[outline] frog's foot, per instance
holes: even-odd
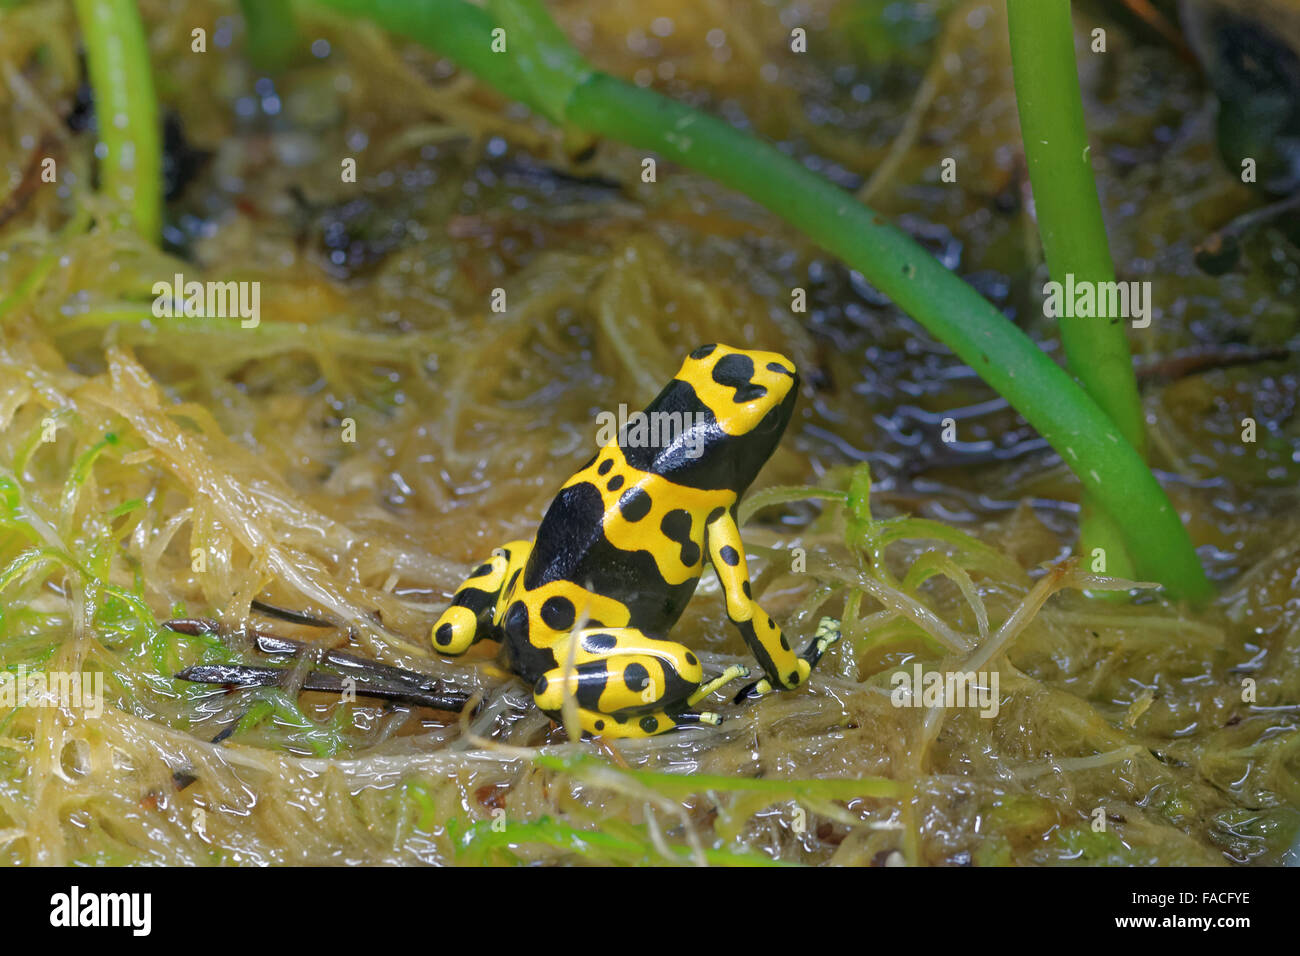
[[[732,665],[727,668],[718,676],[704,683],[688,697],[687,704],[693,706],[733,680],[747,678],[750,674],[749,668],[741,665]]]
[[[841,622],[833,617],[826,616],[821,619],[811,641],[800,656],[801,660],[807,663],[807,671],[803,673],[800,683],[805,682],[808,674],[819,661],[827,649],[842,637]],[[777,689],[767,676],[744,687],[736,696],[733,702],[737,704],[763,696]]]
[[[772,692],[773,686],[767,678],[763,678],[751,683],[740,690],[733,699],[733,704],[740,704],[746,701],[756,699]]]
[[[811,668],[815,666],[828,648],[840,640],[842,635],[841,622],[837,619],[826,615],[820,620],[812,640],[801,656],[808,662]]]

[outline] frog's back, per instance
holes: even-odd
[[[792,363],[777,354],[710,345],[697,349],[649,406],[626,421],[617,436],[563,486],[540,525],[522,582],[525,592],[565,581],[580,595],[611,599],[626,607],[627,621],[600,621],[603,625],[626,624],[653,635],[667,635],[693,594],[702,570],[707,525],[733,507],[770,455],[790,417],[797,379]]]
[[[586,595],[616,601],[627,609],[627,621],[598,623],[633,626],[651,635],[667,635],[694,593],[703,567],[704,532],[709,515],[734,503],[735,495],[725,490],[684,489],[661,476],[631,467],[616,442],[605,447],[591,464],[574,475],[553,501],[541,524],[523,579],[524,588],[531,591],[553,582],[567,582]]]

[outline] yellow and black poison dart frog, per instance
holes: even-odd
[[[736,518],[736,504],[778,444],[792,414],[799,380],[792,362],[777,353],[736,349],[717,344],[698,347],[633,427],[626,427],[560,488],[532,541],[514,541],[497,550],[471,573],[432,628],[432,647],[444,655],[458,655],[485,638],[500,641],[506,665],[532,685],[537,706],[558,720],[567,697],[573,697],[584,734],[637,738],[692,724],[718,724],[720,717],[695,706],[729,681],[750,675],[739,665],[707,678],[695,653],[667,637],[696,588],[706,553],[722,584],[728,614],[764,672],[736,700],[802,685],[824,652],[840,635],[838,623],[826,617],[803,652],[796,652],[776,622],[754,600]],[[463,709],[469,696],[418,673],[328,649],[316,652],[332,671],[311,670],[299,686],[305,690],[356,694],[450,710]],[[176,677],[233,688],[283,685],[293,668],[208,663],[189,667]],[[257,651],[275,657],[302,654],[304,644],[248,629]],[[223,625],[207,619],[179,619],[164,624],[175,632],[222,635]],[[331,626],[329,622],[255,601],[252,609],[307,626]],[[233,722],[215,739],[222,740],[237,727]]]
[[[779,354],[710,344],[691,351],[677,374],[644,411],[647,419],[685,423],[680,429],[653,429],[654,441],[625,428],[562,486],[531,541],[513,541],[494,551],[457,590],[451,604],[432,627],[432,646],[440,654],[459,655],[483,639],[500,640],[505,665],[531,684],[537,705],[558,721],[566,693],[575,699],[583,732],[619,738],[654,735],[681,725],[720,723],[720,716],[694,707],[728,681],[749,675],[748,668],[733,667],[707,680],[696,653],[667,637],[696,589],[706,552],[723,588],[728,613],[765,675],[739,696],[744,697],[800,686],[840,630],[827,618],[803,652],[794,651],[779,625],[754,601],[735,511],[738,501],[777,446],[793,412],[799,379],[792,361]]]

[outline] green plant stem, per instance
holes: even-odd
[[[1143,575],[1160,582],[1175,596],[1203,598],[1212,593],[1186,531],[1150,470],[1095,401],[993,306],[879,214],[777,150],[709,116],[660,95],[592,69],[571,57],[532,57],[555,71],[546,77],[547,103],[538,103],[530,93],[543,85],[538,77],[522,75],[512,54],[490,53],[494,19],[484,10],[459,0],[317,0],[323,6],[366,17],[442,53],[510,96],[524,89],[523,101],[544,113],[553,108],[557,88],[568,85],[561,121],[566,127],[654,151],[752,197],[856,269],[971,366],[1038,430],[1115,520]],[[533,0],[496,0],[493,6],[523,4],[534,17],[541,6]],[[528,38],[510,34],[508,43],[526,45]]]
[[[498,24],[487,11],[462,0],[432,0],[425,2],[410,0],[316,0],[317,6],[372,20],[388,31],[410,38],[453,59],[463,69],[485,80],[503,95],[511,99],[537,106],[527,79],[516,70],[509,54],[494,53],[492,31]]]
[[[101,192],[121,205],[126,222],[151,243],[160,241],[162,216],[161,146],[159,117],[144,29],[134,0],[74,0],[82,34],[96,110],[99,138],[106,151],[100,162]]]
[[[1008,0],[1008,20],[1017,103],[1041,238],[1052,280],[1064,284],[1069,273],[1079,282],[1114,282],[1115,274],[1089,155],[1083,104],[1078,80],[1069,0]],[[1139,455],[1145,457],[1146,438],[1141,406],[1124,321],[1064,316],[1058,320],[1068,368]],[[1135,567],[1124,546],[1122,532],[1103,504],[1087,493],[1082,504],[1080,548],[1086,559],[1097,547],[1105,550],[1107,572],[1131,578]]]
[[[300,44],[300,38],[289,0],[240,0],[240,8],[245,20],[247,33],[247,47],[250,61],[260,70],[271,72],[280,70],[289,64]]]

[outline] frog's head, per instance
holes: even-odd
[[[791,360],[775,352],[738,349],[720,344],[707,344],[690,352],[676,376],[645,411],[681,413],[687,425],[672,443],[661,445],[652,455],[629,453],[629,462],[689,486],[705,488],[729,488],[741,495],[774,451],[792,415],[800,381]]]

